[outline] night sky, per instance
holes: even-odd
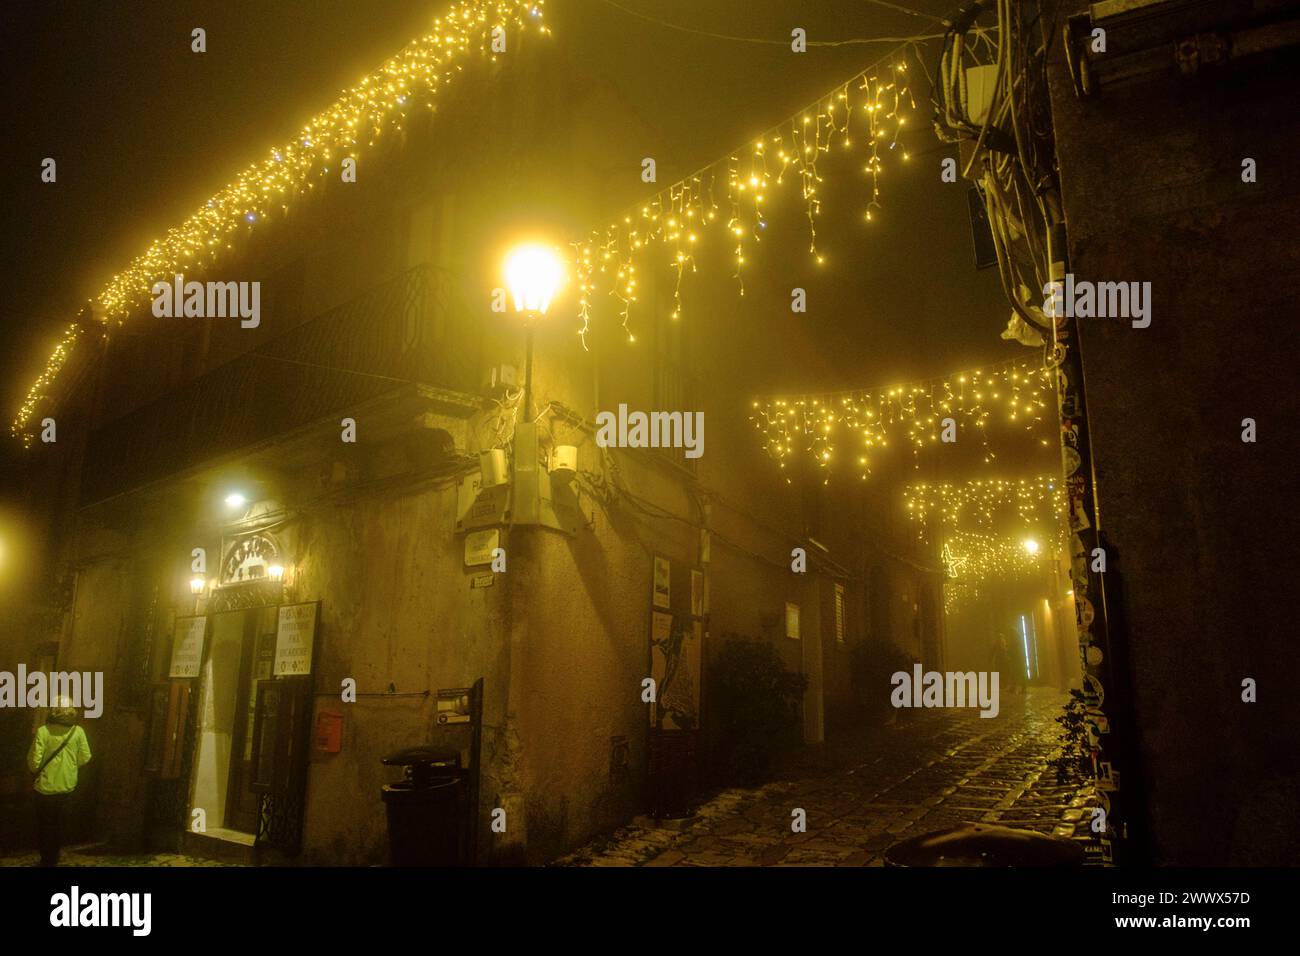
[[[0,306],[6,423],[67,322],[116,270],[334,96],[424,30],[445,5],[431,0],[126,3],[70,0],[6,13],[0,52],[7,74],[3,243],[9,288]],[[790,28],[801,25],[812,42],[935,33],[938,23],[863,0],[832,0],[803,4],[772,0],[549,0],[546,17],[557,43],[594,75],[608,79],[657,142],[610,145],[610,156],[658,156],[660,186],[724,154],[893,50],[894,44],[813,45],[803,56],[789,51]],[[994,270],[974,271],[964,186],[939,184],[938,160],[949,154],[929,128],[928,83],[916,70],[911,75],[920,109],[904,140],[914,155],[909,165],[886,161],[881,212],[869,227],[859,220],[862,201],[828,202],[819,231],[834,263],[807,285],[819,308],[810,311],[806,328],[830,356],[822,369],[790,369],[780,386],[810,390],[895,383],[1022,355],[1030,350],[997,339],[1008,314]],[[656,188],[638,183],[634,168],[619,204],[635,202]],[[48,155],[58,159],[58,185],[39,182],[40,161]],[[190,52],[190,30],[197,25],[207,29],[208,53]],[[912,8],[946,14],[949,0],[908,0]],[[806,236],[793,233],[787,240],[792,256],[807,248]],[[720,39],[706,33],[771,39],[771,44]],[[938,45],[924,44],[930,69]]]

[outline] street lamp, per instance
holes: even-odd
[[[552,248],[538,244],[528,244],[514,248],[507,257],[504,268],[507,286],[514,300],[515,308],[524,318],[526,334],[526,355],[524,397],[525,422],[531,421],[531,389],[533,342],[535,322],[538,317],[545,314],[554,295],[562,283],[564,271],[562,260]]]
[[[1037,555],[1039,551],[1039,544],[1035,539],[1029,538],[1024,541],[1023,545],[1027,553],[1031,556]]]

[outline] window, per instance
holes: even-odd
[[[699,384],[693,375],[693,354],[690,324],[671,317],[671,309],[661,296],[657,281],[652,291],[651,301],[654,312],[654,341],[655,359],[653,377],[653,408],[649,411],[682,412],[684,422],[686,417],[702,411]],[[686,457],[684,448],[670,448],[660,451],[665,457],[694,473],[698,459]]]

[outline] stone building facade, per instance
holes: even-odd
[[[719,303],[746,333],[739,345],[728,324],[674,325],[648,276],[645,331],[634,345],[599,332],[583,347],[569,322],[542,321],[536,331],[532,409],[519,408],[524,336],[517,315],[491,310],[501,243],[521,221],[564,235],[601,214],[616,191],[564,154],[587,120],[630,122],[604,89],[541,47],[470,77],[478,96],[518,105],[503,122],[461,98],[362,162],[357,184],[332,184],[280,221],[254,229],[209,278],[262,281],[262,322],[254,329],[227,319],[162,319],[144,312],[78,348],[52,407],[60,439],[31,449],[28,496],[44,553],[32,568],[46,612],[39,627],[6,628],[4,658],[106,673],[109,705],[87,728],[97,757],[81,794],[89,834],[123,846],[175,845],[244,861],[286,854],[311,863],[382,863],[388,838],[380,787],[397,776],[380,758],[406,747],[446,740],[479,763],[473,825],[478,863],[541,862],[644,809],[655,772],[642,681],[650,673],[656,558],[669,567],[669,612],[701,646],[698,683],[706,687],[724,635],[770,641],[787,667],[808,677],[800,733],[810,746],[853,710],[852,647],[864,642],[935,661],[942,653],[941,573],[894,512],[899,485],[886,475],[862,495],[832,497],[780,478],[754,442],[744,401],[764,384],[753,369],[798,358],[803,346],[772,320],[721,292]],[[706,453],[694,461],[673,450],[599,448],[594,415],[624,403],[633,409],[704,412]],[[482,682],[478,747],[445,734],[437,692]],[[708,693],[699,696],[697,766],[709,753]],[[484,487],[494,448],[511,464],[505,486]],[[558,445],[577,448],[572,475],[546,471]],[[528,77],[542,69],[562,93],[544,101]],[[538,449],[540,475],[520,474],[524,445]],[[792,548],[811,553],[807,574],[790,572]],[[288,663],[286,626],[297,626],[298,665]],[[476,143],[475,164],[453,155],[453,144]],[[509,163],[526,140],[535,170]],[[787,636],[790,605],[799,607],[799,639]],[[491,547],[502,548],[506,570],[492,570]],[[505,832],[491,828],[493,810],[504,810]]]

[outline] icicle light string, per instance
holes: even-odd
[[[960,483],[940,482],[913,482],[905,487],[903,498],[908,517],[917,525],[919,540],[928,540],[929,526],[937,524],[946,530],[973,523],[978,529],[988,529],[1012,516],[1019,525],[1028,528],[1036,526],[1060,527],[1059,517],[1064,513],[1065,503],[1061,479],[1048,475],[1025,479],[976,479]]]
[[[495,28],[551,32],[542,22],[545,0],[460,0],[434,22],[432,31],[413,41],[306,123],[292,140],[269,150],[266,157],[243,170],[236,178],[180,224],[172,228],[110,280],[93,301],[92,310],[103,324],[120,323],[151,297],[154,282],[209,265],[260,223],[288,212],[291,203],[309,194],[344,159],[355,159],[364,146],[373,146],[386,130],[401,130],[411,111],[434,110],[436,96],[463,68],[463,63],[475,50],[496,60],[492,42]],[[90,323],[80,321],[70,324],[24,400],[10,430],[30,445],[27,427],[37,405],[66,362],[76,339]]]
[[[997,457],[988,443],[988,425],[994,421],[1030,431],[1042,430],[1044,413],[1053,408],[1053,375],[1037,358],[1021,358],[983,368],[893,387],[755,400],[750,418],[758,431],[765,451],[784,469],[795,455],[806,454],[828,475],[839,459],[844,459],[865,480],[870,474],[873,455],[892,444],[908,446],[917,457],[922,447],[939,442],[948,418],[956,429],[977,428],[987,464]],[[1039,437],[1040,444],[1048,446],[1048,437]]]
[[[743,297],[747,245],[759,242],[768,224],[765,212],[771,191],[786,184],[788,175],[797,181],[808,224],[810,254],[818,265],[826,261],[817,244],[817,223],[822,207],[820,159],[836,145],[845,150],[859,144],[865,155],[861,170],[870,183],[862,217],[868,222],[879,206],[882,150],[899,151],[903,160],[910,158],[898,139],[905,120],[901,109],[917,107],[905,77],[907,66],[901,57],[880,74],[877,68],[923,37],[904,38],[894,50],[739,148],[689,174],[620,214],[610,225],[593,230],[585,239],[572,242],[571,268],[578,290],[579,335],[586,349],[594,299],[603,288],[613,300],[628,342],[635,342],[629,314],[638,297],[638,266],[648,246],[657,245],[666,250],[675,276],[672,319],[682,316],[681,279],[686,270],[696,271],[694,252],[708,229],[724,226],[732,246],[733,277]]]
[[[978,598],[985,583],[989,581],[1015,582],[1030,579],[1043,569],[1043,554],[1026,549],[1024,535],[997,535],[977,532],[953,530],[945,533],[941,552],[946,578],[944,589],[945,613],[951,613]]]

